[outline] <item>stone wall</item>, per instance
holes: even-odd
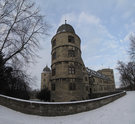
[[[19,111],[23,113],[35,115],[48,116],[60,116],[64,115],[75,114],[81,112],[88,111],[94,109],[95,109],[111,102],[125,95],[126,93],[127,92],[123,92],[119,93],[103,97],[95,99],[81,101],[67,102],[39,102],[24,100],[14,98],[5,96],[4,95],[0,95],[0,105],[2,105],[17,111]]]

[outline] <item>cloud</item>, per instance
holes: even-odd
[[[86,14],[85,12],[81,12],[78,18],[79,18],[78,21],[78,23],[84,23],[85,22],[90,24],[94,24],[98,25],[100,23],[100,19],[99,18],[95,16],[90,14]]]
[[[71,24],[75,30],[77,35],[81,38],[81,45],[82,55],[85,65],[92,68],[96,70],[107,67],[113,68],[115,69],[118,60],[124,61],[124,62],[129,60],[127,51],[128,51],[129,42],[129,38],[130,34],[134,31],[135,27],[135,19],[134,15],[135,11],[135,4],[134,0],[106,0],[98,1],[100,0],[85,0],[85,2],[81,0],[76,1],[70,0],[66,1],[62,0],[57,1],[55,0],[49,1],[51,0],[32,0],[36,1],[42,11],[41,11],[46,17],[52,26],[52,29],[50,30],[51,34],[48,39],[44,43],[44,39],[42,45],[43,47],[39,53],[42,58],[38,60],[38,63],[33,66],[29,69],[32,70],[32,75],[37,75],[38,79],[38,85],[40,85],[40,78],[42,70],[46,64],[51,65],[51,45],[50,40],[55,34],[58,28],[61,24],[65,23],[65,18],[67,21],[67,23]],[[118,77],[115,81],[118,82]]]
[[[116,14],[118,14],[120,18],[121,17],[124,19],[130,19],[133,14],[134,14],[134,10],[135,6],[134,0],[129,0],[131,1],[125,0],[115,0],[115,3],[116,5],[114,9],[116,13],[117,12]]]
[[[130,32],[124,37],[123,42],[126,42],[130,40],[130,38],[133,33],[134,32]]]
[[[111,34],[109,32],[106,27],[102,24],[102,22],[100,18],[90,13],[82,12],[77,14],[75,13],[69,13],[65,14],[61,17],[59,25],[60,24],[61,24],[65,18],[69,18],[68,19],[70,23],[76,30],[75,30],[79,36],[82,40],[82,44],[83,56],[85,59],[84,61],[90,60],[88,58],[92,56],[92,57],[96,55],[101,56],[105,56],[103,55],[108,54],[108,52],[106,53],[103,52],[112,49],[114,49],[118,47],[118,44],[115,37]]]
[[[133,20],[130,22],[125,24],[124,27],[128,34],[129,32],[132,33],[133,33],[134,30],[135,32],[134,28],[135,30],[135,20]]]
[[[71,24],[69,23],[74,22],[75,22],[75,21],[77,18],[75,14],[73,13],[69,13],[62,15],[62,16],[58,25],[59,26],[64,23],[65,23],[65,20],[67,20],[67,23]]]
[[[135,33],[134,32],[130,32],[126,34],[123,39],[120,39],[121,44],[122,43],[125,43],[127,46],[127,42],[129,45],[130,39],[131,36],[135,36]]]

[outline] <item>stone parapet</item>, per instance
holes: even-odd
[[[2,95],[0,95],[0,105],[2,105],[12,109],[16,111],[17,111],[28,114],[44,116],[60,116],[74,114],[91,110],[98,108],[111,102],[127,94],[126,93],[124,90],[123,92],[122,92],[107,96],[94,99],[78,101],[70,102],[38,102],[26,100],[18,99],[15,98]]]

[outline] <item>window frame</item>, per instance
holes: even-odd
[[[71,43],[75,43],[75,39],[74,36],[69,35],[68,38],[68,42]]]
[[[89,78],[85,77],[85,81],[88,81],[88,79]]]
[[[55,38],[52,42],[52,47],[56,46],[56,40]]]
[[[69,66],[68,69],[68,74],[75,74],[75,67],[71,66]]]
[[[55,76],[56,74],[56,68],[52,69],[52,76]]]
[[[55,51],[52,55],[52,60],[55,60],[56,58],[56,53]]]

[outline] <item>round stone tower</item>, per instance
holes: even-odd
[[[47,88],[50,89],[50,85],[51,71],[50,69],[47,65],[43,70],[43,72],[41,74],[41,89]]]
[[[62,24],[58,29],[56,34],[52,39],[51,41],[52,45],[52,51],[51,53],[52,57],[51,66],[52,71],[51,82],[51,100],[54,101],[70,101],[81,100],[86,99],[87,96],[85,92],[85,84],[83,81],[83,69],[85,72],[85,67],[82,60],[81,55],[80,45],[81,41],[79,37],[75,32],[75,31],[71,25],[67,24]]]

